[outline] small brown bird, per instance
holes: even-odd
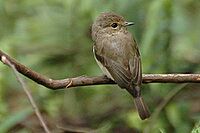
[[[93,51],[97,62],[100,67],[106,76],[113,80],[117,83],[119,87],[124,88],[134,97],[134,101],[140,117],[143,120],[150,117],[149,109],[144,102],[141,96],[141,92],[140,88],[142,81],[142,72],[140,55],[138,47],[136,42],[132,36],[130,32],[129,33],[126,27],[135,24],[132,22],[126,22],[123,17],[118,15],[114,13],[102,13],[95,21],[92,26],[92,38],[95,43],[94,44]]]

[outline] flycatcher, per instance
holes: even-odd
[[[144,102],[141,96],[141,92],[140,88],[142,81],[142,72],[140,55],[139,50],[137,44],[135,40],[127,29],[127,26],[133,25],[135,23],[125,21],[123,17],[118,15],[114,13],[102,13],[95,21],[92,26],[92,38],[94,42],[93,50],[95,58],[98,64],[106,76],[113,80],[117,83],[119,87],[124,88],[134,97],[134,102],[138,111],[140,118],[143,120],[150,117],[149,110],[147,106]]]

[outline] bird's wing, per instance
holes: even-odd
[[[106,52],[96,52],[95,48],[94,46],[94,51],[96,59],[106,68],[112,77],[115,81],[121,88],[125,88],[131,93],[138,94],[140,90],[135,90],[135,86],[140,86],[141,84],[141,78],[142,78],[140,54],[138,49],[137,46],[133,46],[132,49],[133,52],[135,48],[136,53],[132,53],[131,56],[127,62],[128,63],[125,63],[119,60],[115,59],[113,59],[105,54],[101,54]],[[106,51],[111,53],[113,51]],[[104,49],[104,51],[106,50],[108,49]]]
[[[133,58],[131,59],[133,60],[129,60],[130,72],[131,70],[132,76],[132,84],[135,86],[140,86],[142,82],[142,71],[141,60],[139,50],[136,44],[135,49],[136,52]]]
[[[129,88],[131,81],[131,73],[123,68],[120,64],[111,59],[105,57],[97,54],[95,53],[96,58],[99,62],[103,63],[102,64],[108,71],[118,85],[122,88]]]

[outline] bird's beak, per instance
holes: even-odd
[[[134,25],[134,22],[124,22],[126,23],[123,25],[128,26]]]

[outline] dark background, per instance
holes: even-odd
[[[0,0],[0,49],[27,66],[40,73],[55,79],[60,79],[85,75],[89,76],[102,75],[101,71],[97,65],[93,57],[92,48],[93,43],[90,36],[90,27],[94,19],[102,12],[113,11],[124,16],[126,20],[135,22],[135,27],[129,27],[129,31],[133,33],[139,45],[142,57],[143,73],[198,73],[200,70],[199,66],[200,60],[200,4],[199,0],[158,0],[151,1],[147,0],[109,0],[81,0]],[[141,121],[134,107],[133,100],[129,94],[115,85],[92,86],[80,87],[56,91],[52,91],[25,78],[26,83],[31,89],[32,95],[50,128],[54,132],[60,132],[59,126],[68,129],[79,129],[85,131],[92,131],[109,133],[116,132],[133,132],[166,133],[170,132],[183,133],[200,130],[198,123],[200,116],[200,86],[196,84],[144,84],[142,92],[145,100],[148,104],[152,113],[152,119],[145,121]],[[0,132],[15,132],[20,133],[39,132],[43,132],[27,98],[11,70],[1,63],[0,66]],[[163,101],[169,103],[164,106],[161,105]],[[197,128],[194,127],[196,123]]]

